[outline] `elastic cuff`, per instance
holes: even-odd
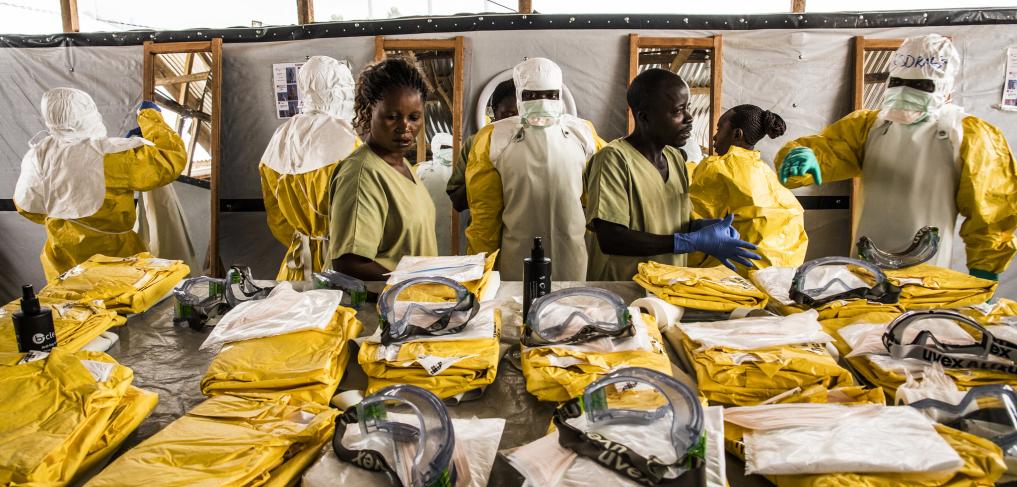
[[[995,273],[978,269],[969,269],[969,274],[975,277],[994,281],[998,281],[999,276]]]

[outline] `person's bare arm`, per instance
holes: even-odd
[[[387,278],[383,275],[391,271],[373,260],[354,254],[345,254],[332,261],[332,268],[337,271],[365,281],[385,281]]]
[[[598,219],[593,219],[593,230],[602,251],[609,255],[634,256],[650,256],[674,252],[674,235],[660,235],[633,230],[622,225]]]

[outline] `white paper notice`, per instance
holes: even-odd
[[[274,93],[278,119],[286,119],[294,116],[299,113],[302,103],[297,87],[297,75],[303,63],[287,63],[273,64]]]
[[[1002,110],[1013,111],[1017,111],[1017,48],[1013,47],[1007,49],[1007,57],[1002,99],[999,108]]]

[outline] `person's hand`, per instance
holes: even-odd
[[[138,137],[142,137],[143,136],[140,127],[136,127],[128,132],[124,135],[124,138]]]
[[[690,233],[718,223],[722,223],[723,219],[694,219],[689,222]],[[733,238],[740,239],[740,234],[733,226],[729,226],[729,235]]]
[[[785,184],[788,178],[796,176],[803,176],[807,174],[811,174],[816,184],[821,186],[822,182],[822,177],[819,163],[812,149],[804,147],[799,147],[791,150],[785,157],[782,162],[779,173],[780,183]]]
[[[161,112],[161,108],[156,104],[152,101],[147,100],[143,100],[139,108],[139,111],[147,109],[153,109],[157,111]]]
[[[747,267],[753,267],[751,260],[762,259],[759,255],[749,251],[757,249],[755,245],[732,237],[730,233],[734,215],[730,214],[719,222],[689,233],[674,233],[674,253],[689,253],[695,251],[701,251],[717,259],[724,265],[732,270],[736,270],[731,260]]]

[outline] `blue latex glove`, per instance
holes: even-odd
[[[732,270],[736,270],[730,260],[748,267],[754,267],[748,259],[759,260],[760,256],[749,251],[757,249],[755,245],[730,236],[733,215],[729,214],[719,222],[696,231],[685,233],[674,233],[674,253],[689,253],[695,251],[701,251],[717,259],[724,265]]]
[[[804,147],[798,147],[790,151],[785,157],[782,162],[779,173],[779,177],[782,184],[786,183],[787,179],[794,176],[803,176],[807,174],[811,174],[816,184],[821,186],[822,182],[821,170],[817,159],[812,149]]]
[[[144,100],[141,104],[138,110],[153,109],[160,112],[161,112],[161,109],[153,102],[148,100]]]
[[[998,281],[998,274],[991,272],[978,269],[969,269],[969,275],[980,278],[994,281]]]
[[[125,138],[136,137],[143,137],[140,127],[136,127],[128,132],[124,135]]]
[[[691,232],[697,231],[714,224],[721,223],[724,219],[695,219],[690,221],[689,226]],[[740,239],[740,234],[733,226],[729,227],[729,234],[731,238]]]

